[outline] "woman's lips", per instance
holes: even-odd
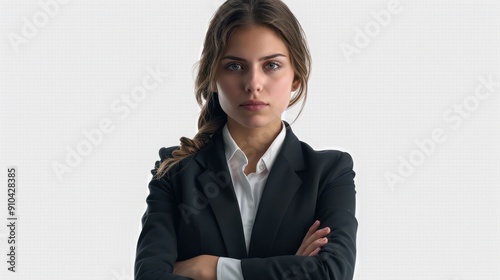
[[[266,104],[250,104],[246,105],[242,105],[240,106],[247,110],[253,111],[257,111],[262,109],[268,105]]]
[[[244,102],[244,103],[239,106],[241,106],[245,109],[251,111],[256,111],[260,110],[264,108],[268,105],[266,102],[256,99],[251,99],[253,100],[248,100]]]

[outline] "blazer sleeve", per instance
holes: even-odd
[[[149,184],[149,194],[146,199],[147,209],[142,218],[142,230],[138,239],[134,271],[135,276],[135,280],[168,280],[172,279],[183,280],[188,280],[188,278],[173,274],[173,266],[177,260],[176,213],[177,209],[175,199],[171,183],[164,178],[156,179],[153,178]],[[156,161],[155,168],[151,172],[154,176],[161,161]],[[165,147],[160,150],[160,157],[165,157]]]
[[[319,191],[315,213],[316,219],[320,219],[321,227],[329,226],[331,231],[328,237],[329,242],[325,244],[316,256],[298,256],[292,255],[263,258],[249,258],[241,260],[242,271],[245,279],[285,279],[289,280],[310,279],[352,280],[354,273],[356,254],[356,236],[358,225],[355,215],[355,192],[353,164],[352,158],[347,152],[342,152],[337,163],[329,175],[325,184]]]

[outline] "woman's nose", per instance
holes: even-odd
[[[245,92],[249,93],[258,92],[262,91],[264,80],[264,73],[257,67],[253,67],[246,73],[245,84]]]

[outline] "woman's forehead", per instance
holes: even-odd
[[[276,33],[268,28],[258,26],[260,27],[247,27],[236,30],[229,39],[222,56],[230,55],[245,59],[247,58],[258,59],[279,53],[287,57],[288,53],[287,47],[280,37],[275,34]]]

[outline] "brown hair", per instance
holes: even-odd
[[[199,66],[195,84],[195,94],[197,102],[201,109],[198,121],[198,133],[191,139],[184,137],[180,138],[181,144],[179,148],[172,153],[172,158],[165,159],[159,166],[155,175],[158,179],[166,174],[170,168],[185,158],[202,150],[211,139],[212,135],[222,129],[227,120],[227,116],[220,106],[216,92],[216,75],[220,60],[226,45],[235,29],[239,27],[260,25],[269,28],[277,34],[288,48],[290,59],[295,75],[295,79],[300,80],[300,86],[297,92],[291,99],[288,108],[292,107],[301,100],[304,99],[298,115],[302,112],[307,96],[307,88],[311,65],[311,58],[308,48],[305,34],[299,22],[282,0],[229,0],[220,6],[212,18],[206,34],[201,59],[197,62]]]

